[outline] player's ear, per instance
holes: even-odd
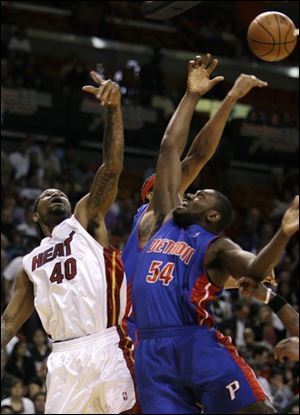
[[[152,198],[153,192],[148,192],[146,196],[146,197],[149,202]]]
[[[36,224],[38,222],[40,217],[38,212],[34,212],[32,215],[33,220]]]
[[[211,223],[215,223],[219,221],[220,220],[222,216],[221,216],[220,212],[219,212],[215,210],[209,210],[206,216],[207,220]]]

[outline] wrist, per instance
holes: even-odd
[[[192,92],[187,90],[185,93],[184,97],[196,103],[198,102],[202,95],[195,92]]]
[[[292,233],[285,229],[283,225],[281,225],[279,229],[279,236],[281,236],[281,237],[286,239],[288,241],[293,234],[294,233]]]
[[[285,306],[287,303],[287,302],[284,298],[277,294],[273,293],[273,297],[270,300],[268,304],[274,313],[275,313],[279,312],[281,308]]]
[[[226,96],[226,100],[232,103],[233,104],[235,104],[241,97],[236,93],[232,90],[230,90]]]

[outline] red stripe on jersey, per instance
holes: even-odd
[[[211,284],[207,278],[206,274],[202,274],[196,281],[194,286],[192,290],[191,301],[196,306],[197,316],[198,323],[202,325],[203,324],[207,325],[208,327],[212,327],[214,323],[213,322],[213,316],[208,313],[205,308],[207,302],[215,300],[217,297],[217,295],[222,289]]]
[[[128,318],[132,312],[131,294],[132,282],[131,282],[127,284],[127,300],[125,312],[121,325],[124,332],[127,333],[128,333]]]
[[[133,380],[135,390],[136,402],[132,409],[120,413],[124,414],[140,414],[141,412],[137,397],[137,389],[135,380],[134,363],[133,354],[132,343],[131,339],[127,336],[127,333],[123,331],[122,327],[118,326],[117,329],[120,338],[119,347],[120,348],[122,352],[127,366],[129,370]]]
[[[248,364],[244,360],[244,359],[239,356],[237,351],[235,347],[232,343],[230,337],[224,335],[220,332],[216,330],[217,341],[223,346],[227,349],[231,356],[240,368],[248,382],[258,402],[259,401],[267,399],[264,391],[260,385],[254,373]]]
[[[117,325],[119,317],[120,311],[120,290],[124,277],[124,272],[122,260],[120,251],[119,251],[110,247],[108,248],[104,248],[104,256],[106,273],[107,289],[107,328]]]

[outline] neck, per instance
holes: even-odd
[[[22,398],[20,397],[11,397],[12,402],[17,403],[21,402],[22,400]]]
[[[47,237],[51,237],[52,233],[53,230],[56,225],[51,226],[42,224],[40,224],[41,229],[44,236]]]
[[[52,222],[45,224],[43,223],[39,223],[40,226],[43,234],[44,234],[45,237],[51,237],[52,235],[53,229],[62,222],[66,219],[70,217],[70,216],[62,218],[58,221],[56,220]]]
[[[197,224],[201,226],[203,228],[208,232],[215,234],[217,234],[217,232],[213,229],[211,225],[208,224],[205,218],[203,219],[201,219]]]

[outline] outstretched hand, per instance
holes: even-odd
[[[114,82],[110,80],[104,80],[96,71],[91,71],[90,74],[95,83],[99,86],[95,87],[90,85],[81,87],[83,91],[89,93],[94,94],[99,101],[102,106],[106,105],[111,107],[115,107],[119,106],[121,101],[121,97],[119,85]]]
[[[224,76],[218,76],[212,79],[209,78],[219,63],[217,59],[211,60],[211,54],[206,54],[203,59],[201,56],[197,56],[194,60],[189,61],[188,71],[187,88],[187,93],[194,94],[200,96],[204,95],[218,83],[224,80]]]
[[[241,74],[236,80],[234,84],[229,93],[232,96],[237,99],[239,99],[245,96],[252,88],[256,87],[260,88],[268,86],[268,83],[259,79],[255,76],[253,75]]]

